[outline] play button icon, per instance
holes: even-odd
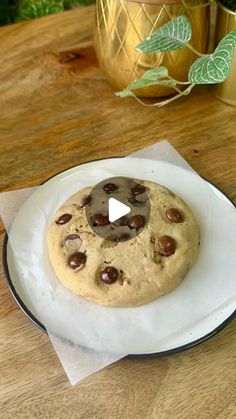
[[[102,248],[111,247],[115,246],[117,243],[126,241],[132,239],[142,232],[149,220],[150,210],[150,204],[147,190],[142,181],[136,179],[124,177],[113,177],[102,181],[94,186],[89,195],[88,203],[85,207],[85,212],[87,221],[94,233],[106,241],[101,243]]]
[[[109,203],[108,216],[109,220],[111,223],[117,221],[117,220],[131,212],[131,208],[114,198],[109,198]]]

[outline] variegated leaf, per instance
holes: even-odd
[[[140,79],[135,80],[128,85],[124,90],[116,93],[117,96],[124,97],[133,96],[132,91],[143,88],[156,85],[160,85],[168,87],[174,87],[177,83],[173,80],[165,79],[163,78],[168,76],[168,71],[166,67],[161,66],[156,68],[146,71]]]
[[[168,70],[167,68],[163,66],[159,66],[159,67],[154,68],[145,72],[141,78],[149,79],[152,80],[156,80],[161,79],[168,76]]]
[[[223,82],[228,76],[230,72],[233,58],[234,50],[236,43],[236,30],[235,30],[228,33],[220,42],[213,53],[207,56],[202,57],[198,59],[194,62],[190,68],[188,76],[189,82],[196,84],[213,84]]]
[[[184,47],[187,42],[191,39],[192,33],[191,26],[188,19],[184,14],[178,17],[171,20],[156,31],[152,35],[148,37],[141,43],[136,47],[140,52],[147,53],[153,53],[165,51],[175,50]]]

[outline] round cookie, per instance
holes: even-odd
[[[138,306],[151,301],[171,291],[179,285],[195,262],[198,256],[199,240],[199,229],[196,221],[191,211],[184,201],[164,187],[153,182],[134,179],[138,189],[140,185],[145,188],[149,198],[151,206],[150,218],[148,223],[140,234],[126,241],[116,238],[107,240],[97,235],[90,226],[86,218],[85,209],[86,205],[90,205],[90,192],[93,187],[87,187],[72,196],[55,214],[48,230],[47,237],[48,252],[51,263],[58,278],[63,285],[74,293],[85,299],[105,306],[130,307]],[[126,227],[127,231],[132,230],[133,221],[128,218]]]

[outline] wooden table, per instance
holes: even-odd
[[[88,160],[112,156],[122,156],[165,138],[169,139],[172,144],[200,175],[204,176],[220,188],[232,199],[236,199],[236,174],[235,163],[236,141],[236,109],[217,100],[212,91],[203,87],[195,90],[190,96],[161,109],[145,108],[131,99],[123,100],[114,96],[114,91],[99,70],[91,45],[94,17],[94,8],[90,7],[0,29],[0,99],[1,103],[0,128],[0,187],[2,191],[37,185],[59,171]],[[144,360],[123,360],[86,379],[74,388],[70,386],[58,359],[46,335],[39,331],[26,317],[17,306],[9,292],[1,265],[0,272],[0,418],[66,418],[103,419],[220,418],[236,418],[236,325],[234,321],[214,338],[188,351],[160,359]],[[4,235],[4,228],[1,224],[1,243]]]

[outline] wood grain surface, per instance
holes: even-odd
[[[2,28],[0,35],[0,190],[5,191],[38,184],[59,171],[80,163],[103,157],[124,155],[165,138],[173,145],[198,173],[217,185],[232,199],[236,200],[236,108],[226,105],[215,98],[213,90],[204,87],[197,89],[188,97],[161,109],[144,108],[131,99],[123,100],[114,96],[114,91],[98,68],[92,45],[92,37],[94,21],[94,8],[90,7]],[[0,418],[55,418],[112,419],[213,418],[224,419],[236,417],[236,325],[234,321],[215,337],[197,347],[185,352],[160,359],[146,360],[122,360],[89,377],[73,388],[69,384],[58,359],[47,337],[34,326],[18,308],[8,290],[1,263],[0,268]],[[1,244],[4,236],[4,228],[2,224],[0,230]]]

